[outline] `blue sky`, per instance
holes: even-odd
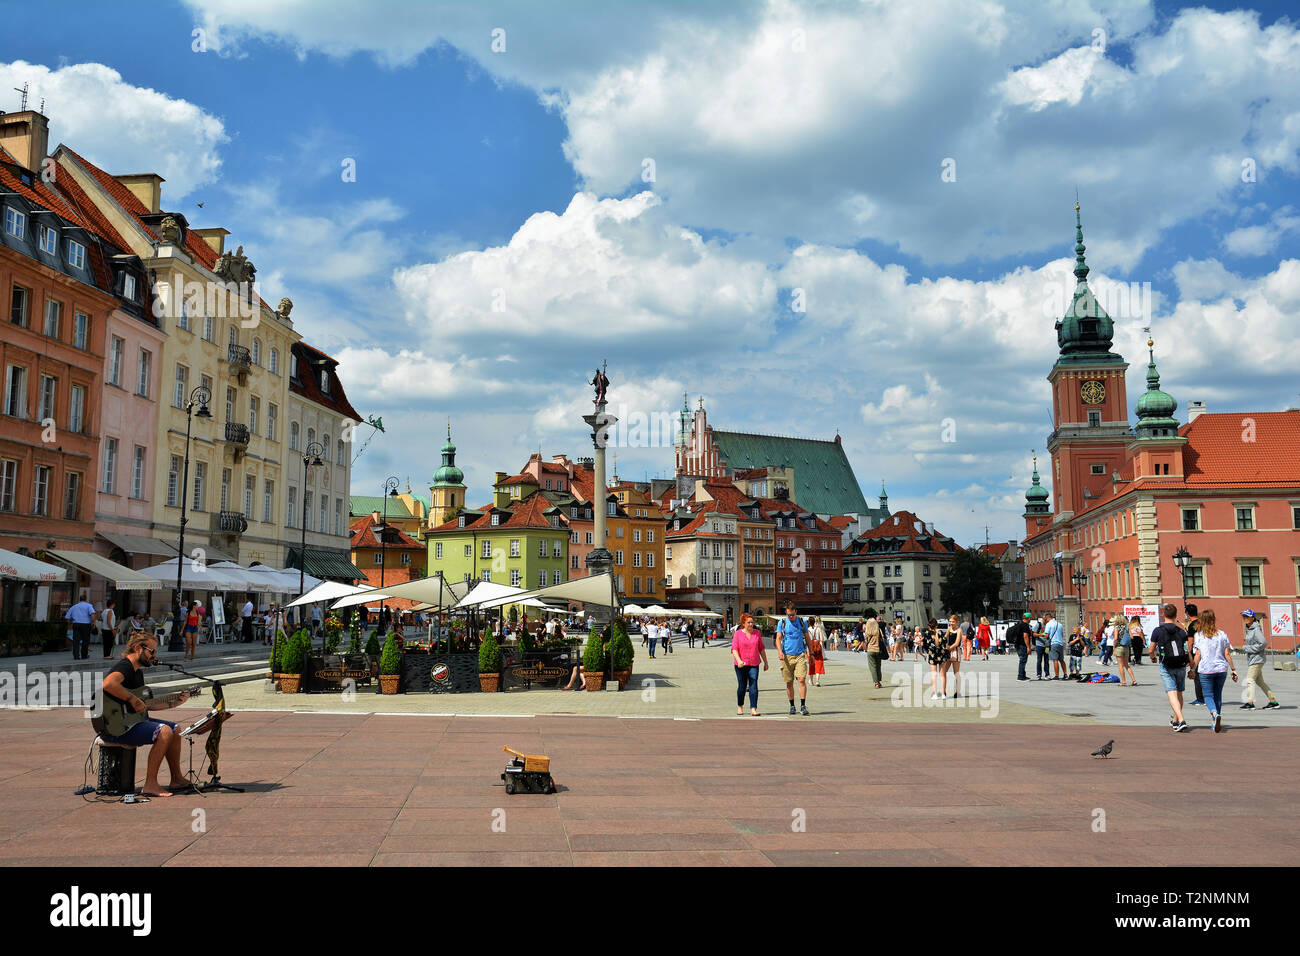
[[[337,358],[353,404],[389,425],[357,463],[353,489],[361,494],[393,472],[420,488],[437,465],[437,424],[451,417],[474,500],[486,499],[492,471],[518,469],[530,450],[584,454],[581,415],[591,365],[609,359],[613,402],[632,412],[668,411],[701,394],[720,428],[831,437],[839,429],[868,497],[886,480],[893,505],[915,511],[961,541],[1018,536],[1031,449],[1043,447],[1054,317],[1044,303],[1072,285],[1073,197],[1077,185],[1095,278],[1152,285],[1154,315],[1117,316],[1117,346],[1130,361],[1130,404],[1143,384],[1142,327],[1153,327],[1166,388],[1180,400],[1207,399],[1212,411],[1270,410],[1296,404],[1300,295],[1300,40],[1282,5],[1179,7],[1126,1],[1004,6],[972,24],[943,5],[873,9],[799,2],[561,6],[544,13],[533,3],[360,3],[355,0],[191,0],[185,3],[78,4],[61,24],[31,5],[9,10],[0,61],[3,89],[30,80],[34,106],[45,96],[53,135],[113,172],[158,171],[168,178],[163,202],[198,226],[225,225],[258,265],[264,298],[293,297],[298,329]],[[622,477],[669,473],[671,448],[620,448]],[[807,312],[790,309],[794,289],[806,292]],[[340,178],[345,159],[356,160],[356,182]],[[939,439],[947,420],[957,422],[955,443]],[[194,28],[205,30],[206,51],[192,50]]]

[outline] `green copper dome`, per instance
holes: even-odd
[[[1159,388],[1160,382],[1153,355],[1153,341],[1148,339],[1149,361],[1147,376],[1147,389],[1138,400],[1136,407],[1138,422],[1135,427],[1135,431],[1139,437],[1166,437],[1177,433],[1178,421],[1173,417],[1177,407],[1177,402],[1173,397]]]
[[[442,465],[435,473],[432,480],[433,485],[463,485],[464,474],[455,464],[455,457],[456,447],[452,442],[450,434],[450,427],[448,424],[447,439],[441,449]]]
[[[1079,206],[1076,202],[1076,265],[1074,271],[1077,285],[1064,317],[1056,322],[1061,362],[1095,362],[1100,359],[1117,362],[1123,361],[1111,352],[1115,324],[1088,287],[1087,278],[1090,270],[1086,263]]]
[[[1026,493],[1027,511],[1031,513],[1046,513],[1048,506],[1049,492],[1041,485],[1036,463],[1037,459],[1035,455],[1031,486]]]

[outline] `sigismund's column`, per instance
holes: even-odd
[[[594,413],[582,417],[591,428],[594,451],[593,511],[594,527],[594,549],[586,556],[585,563],[589,575],[593,576],[611,570],[613,565],[613,555],[606,547],[606,467],[605,452],[610,430],[618,420],[606,412],[606,394],[609,382],[605,374],[605,362],[589,384],[595,386]],[[596,614],[601,621],[609,621],[610,609],[602,609]]]

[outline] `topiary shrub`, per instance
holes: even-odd
[[[376,632],[371,632],[365,645],[364,653],[373,657],[381,655],[381,646]]]
[[[355,609],[350,610],[349,631],[349,642],[347,654],[362,654],[361,633],[359,615]]]
[[[627,631],[625,623],[621,618],[613,623],[612,635],[609,652],[612,658],[613,671],[631,670],[634,657],[634,648]]]
[[[283,629],[277,628],[271,651],[269,665],[271,674],[283,673],[282,666],[282,661],[287,642],[287,635]]]
[[[395,636],[390,633],[384,645],[380,662],[380,675],[396,675],[401,673],[402,652]]]
[[[302,628],[289,637],[281,655],[280,662],[282,669],[281,673],[290,674],[301,674],[305,666],[307,657],[311,649],[310,638],[306,629]]]
[[[499,645],[489,629],[485,628],[480,645],[478,658],[479,664],[479,673],[484,674],[495,674],[500,672],[502,664],[502,659]]]
[[[583,655],[583,665],[587,674],[599,674],[604,672],[606,665],[606,654],[602,643],[601,636],[597,629],[593,624]]]
[[[527,621],[525,617],[517,642],[519,649],[521,655],[535,650],[536,645],[534,637],[528,629]]]

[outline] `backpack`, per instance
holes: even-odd
[[[808,628],[802,617],[797,617],[798,626],[800,635],[803,639],[806,651],[808,643]],[[783,640],[789,622],[789,618],[781,618],[777,626],[777,635],[778,641]]]
[[[1151,639],[1152,643],[1158,646],[1161,662],[1166,667],[1183,667],[1188,665],[1189,659],[1186,655],[1185,642],[1178,637],[1180,629],[1165,622],[1152,631]]]

